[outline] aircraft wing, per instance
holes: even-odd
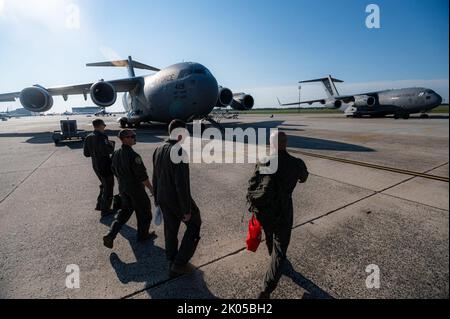
[[[278,102],[280,106],[292,106],[296,105],[300,106],[302,104],[306,104],[321,103],[325,103],[325,99],[321,99],[305,101],[290,103],[281,103],[279,99],[278,98]]]
[[[0,102],[14,102],[16,98],[18,98],[20,94],[20,92],[14,92],[12,93],[0,94]]]
[[[371,92],[367,93],[364,93],[352,95],[346,95],[334,96],[329,99],[340,100],[344,102],[344,103],[348,103],[356,101],[355,100],[355,96],[365,95],[374,97],[378,97],[377,96],[379,92]],[[302,102],[286,103],[284,104],[279,101],[281,100],[278,100],[279,105],[282,106],[292,106],[296,105],[299,106],[302,104],[309,104],[318,103],[325,104],[328,99],[315,99],[317,100],[301,101]]]
[[[341,100],[345,103],[355,102],[355,96],[362,96],[364,95],[376,98],[378,97],[379,92],[370,92],[366,93],[361,93],[353,95],[339,96],[332,97],[335,98],[337,100]]]
[[[48,88],[44,88],[50,95],[55,96],[62,96],[66,98],[69,95],[76,95],[81,94],[85,95],[89,94],[91,86],[95,83],[85,83],[87,84],[71,85],[54,87]],[[114,86],[117,92],[127,92],[132,90],[140,85],[141,81],[139,77],[135,77],[133,78],[129,78],[117,80],[106,81]],[[17,98],[19,98],[21,92],[14,92],[12,93],[0,94],[0,102],[13,102]]]

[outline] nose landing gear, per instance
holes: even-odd
[[[119,124],[122,129],[129,128],[137,127],[139,126],[138,124],[134,124],[130,122],[125,118],[123,118],[119,120]]]

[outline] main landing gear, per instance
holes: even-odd
[[[408,113],[402,112],[398,112],[394,114],[394,119],[398,119],[402,118],[404,119],[408,119],[410,118],[410,114]]]

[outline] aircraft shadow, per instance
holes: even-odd
[[[24,143],[37,144],[55,144],[52,138],[53,132],[31,132],[29,133],[0,133],[0,138],[29,138]],[[67,147],[71,149],[83,149],[83,141],[79,140],[74,140],[72,141],[66,141],[62,142],[55,147]]]
[[[345,151],[352,152],[374,152],[375,150],[363,146],[330,140],[294,135],[289,135],[289,131],[302,131],[302,129],[290,128],[295,125],[284,124],[284,121],[278,120],[272,120],[253,123],[228,122],[222,124],[222,128],[241,128],[244,130],[248,128],[263,128],[268,129],[282,127],[281,130],[287,132],[289,136],[289,147],[313,150]],[[136,130],[139,143],[158,143],[162,142],[168,137],[167,124],[154,123],[156,124],[144,124]],[[26,137],[30,138],[24,142],[32,144],[53,144],[52,136],[52,132],[33,132],[31,133],[0,133],[0,138],[5,137],[13,137],[17,138]],[[72,149],[81,149],[84,144],[80,141],[75,141],[71,142],[62,142],[59,147],[68,147]],[[106,133],[109,137],[117,137],[120,130],[107,130]],[[266,135],[266,144],[269,144],[269,134]],[[189,124],[188,128],[192,133],[192,126]],[[248,144],[247,139],[244,143]],[[287,128],[284,126],[291,126]]]
[[[449,115],[437,115],[429,114],[429,119],[449,119]]]
[[[53,132],[28,132],[26,133],[0,133],[0,138],[29,138],[24,142],[32,144],[55,144],[52,138]],[[153,135],[138,131],[138,143],[155,143],[162,142],[163,139]],[[68,147],[72,149],[79,149],[83,148],[83,143],[80,139],[76,141],[70,141],[62,142],[56,147]],[[109,130],[105,133],[110,137],[118,137],[119,130]]]
[[[293,282],[306,291],[301,299],[335,299],[331,295],[319,287],[313,282],[305,277],[300,273],[295,271],[290,261],[286,259],[283,269],[283,274],[293,280]]]
[[[133,282],[140,282],[145,283],[145,287],[148,288],[147,292],[151,298],[158,299],[209,299],[216,298],[208,289],[203,277],[203,272],[197,270],[192,274],[180,277],[174,280],[169,281],[168,272],[168,262],[167,262],[164,249],[154,245],[154,240],[149,240],[144,243],[137,243],[137,230],[125,224],[120,231],[120,236],[117,237],[116,241],[124,238],[128,240],[133,251],[136,261],[132,263],[124,263],[116,253],[110,254],[110,262],[117,275],[120,282],[126,284]],[[114,220],[111,216],[100,221],[104,224],[110,226]]]
[[[314,138],[310,137],[294,135],[288,133],[294,129],[288,128],[284,128],[284,121],[263,121],[265,122],[250,123],[226,123],[221,125],[225,129],[239,127],[244,130],[247,128],[265,128],[267,129],[281,127],[280,131],[285,131],[288,135],[289,140],[288,144],[290,148],[294,148],[314,150],[342,151],[353,152],[375,152],[375,150],[364,146],[331,140]],[[268,146],[270,142],[270,138],[269,134],[266,134],[266,143]],[[245,144],[248,144],[248,140],[244,139]],[[259,140],[258,131],[257,131],[257,140]],[[226,140],[225,136],[222,140]]]
[[[139,129],[135,130],[137,134],[137,142],[140,143],[158,143],[164,141],[164,139],[154,135],[152,135],[156,132],[152,132],[152,134],[148,134],[147,135],[146,130]],[[110,138],[113,137],[117,137],[120,131],[121,130],[110,130],[106,131],[106,133]],[[118,145],[116,145],[117,149]]]

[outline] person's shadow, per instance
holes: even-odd
[[[121,260],[117,253],[110,254],[110,261],[121,283],[126,284],[133,282],[142,282],[146,284],[142,291],[146,291],[151,298],[162,299],[211,299],[216,298],[209,290],[203,278],[203,272],[198,269],[190,274],[170,279],[168,272],[169,265],[166,258],[164,249],[154,245],[154,240],[148,240],[143,243],[137,242],[137,231],[128,225],[124,225],[114,243],[124,238],[128,240],[133,251],[136,261],[131,263],[126,263]],[[113,221],[113,217],[101,219],[102,223],[109,226]]]
[[[305,277],[294,269],[293,266],[289,260],[286,260],[283,266],[283,275],[289,277],[293,282],[306,291],[301,299],[335,299],[331,295],[319,287],[313,282]]]
[[[153,299],[218,299],[209,289],[205,281],[203,272],[199,269],[187,275],[181,276],[175,279],[171,280],[164,285],[159,286],[152,289],[147,290],[148,295]]]
[[[137,242],[137,231],[133,228],[125,224],[114,242],[116,243],[124,238],[129,242],[136,260],[135,262],[129,263],[123,262],[117,253],[113,252],[110,256],[110,261],[121,283],[126,284],[133,282],[144,282],[146,287],[152,286],[165,279],[164,271],[168,268],[164,250],[154,244],[154,239],[150,239],[142,243]]]

